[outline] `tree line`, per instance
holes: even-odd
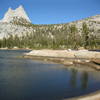
[[[43,27],[42,25],[40,26],[31,25],[29,26],[28,24],[28,27],[32,26],[34,30],[35,28],[35,32],[33,29],[33,32],[30,34],[27,33],[22,35],[23,36],[14,35],[10,35],[7,37],[0,40],[0,48],[6,48],[4,47],[11,48],[16,47],[20,48],[24,48],[39,49],[68,49],[68,48],[73,49],[77,49],[81,47],[83,47],[87,49],[100,49],[100,41],[94,34],[90,34],[91,32],[91,31],[86,23],[83,23],[82,26],[81,32],[79,32],[79,31],[75,24],[69,25],[64,25],[63,27],[59,26],[59,27],[55,25],[55,28],[54,25],[47,25]]]

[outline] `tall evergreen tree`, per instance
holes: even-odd
[[[82,25],[82,31],[83,35],[82,35],[84,47],[87,48],[88,45],[89,47],[89,29],[86,23],[84,22]]]

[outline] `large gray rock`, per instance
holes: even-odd
[[[100,58],[100,52],[95,52],[82,50],[81,51],[77,51],[75,54],[75,57],[78,58],[84,58],[89,59],[96,58]]]
[[[31,22],[23,7],[24,6],[19,6],[19,7],[14,10],[13,11],[10,7],[8,10],[5,14],[3,20],[2,18],[1,22],[7,22],[8,23],[12,21],[14,17],[15,19],[15,17],[18,18],[23,18],[27,20],[29,22]]]

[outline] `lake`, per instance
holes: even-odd
[[[100,72],[89,69],[85,66],[78,65],[74,65],[74,68],[73,66],[68,68],[66,66],[59,64],[52,63],[50,62],[46,62],[34,60],[35,61],[28,59],[18,57],[24,55],[22,54],[30,51],[22,50],[0,50],[0,100],[63,100],[64,98],[68,98],[76,96],[78,96],[93,92],[100,89]],[[79,66],[83,67],[85,67],[81,69]],[[76,67],[78,66],[79,68]]]

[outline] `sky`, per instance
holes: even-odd
[[[54,24],[65,23],[78,20],[88,17],[93,16],[99,14],[100,14],[100,0],[0,0],[0,19],[2,19],[5,13],[8,9],[10,6],[13,9],[17,8],[18,6],[23,5],[24,8],[33,24]]]

